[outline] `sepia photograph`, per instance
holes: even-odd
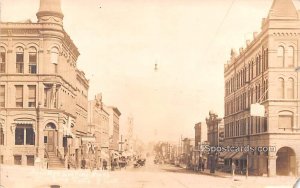
[[[300,0],[0,0],[0,188],[290,188],[300,188]]]

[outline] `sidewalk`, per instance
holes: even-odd
[[[200,174],[204,174],[206,175],[219,177],[226,178],[232,178],[232,175],[229,173],[222,172],[218,171],[215,171],[215,173],[210,173],[210,170],[208,169],[203,170],[205,171],[193,171]],[[237,177],[236,175],[235,177]]]

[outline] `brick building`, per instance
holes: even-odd
[[[300,151],[299,147],[300,141],[299,112],[300,108],[299,97],[299,72],[297,68],[299,65],[299,45],[300,26],[299,13],[294,5],[292,0],[274,0],[271,8],[267,17],[262,20],[261,29],[261,33],[254,33],[254,37],[253,41],[247,41],[246,49],[240,48],[239,54],[232,49],[231,59],[225,66],[224,76],[225,80],[225,145],[236,146],[248,146],[255,147],[255,151],[241,153],[231,154],[228,158],[236,163],[239,168],[248,168],[250,173],[259,175],[266,174],[270,176],[279,175],[288,175],[299,174],[299,169]],[[250,115],[250,108],[253,103],[258,103],[264,106],[265,110],[265,117],[255,117]],[[276,147],[276,151],[258,151],[258,147],[262,147],[266,146],[271,149]],[[246,166],[247,162],[248,157],[248,166]]]
[[[33,165],[36,158],[40,158],[42,162],[47,159],[50,167],[64,167],[63,163],[66,156],[73,158],[74,165],[79,164],[82,152],[81,141],[81,137],[87,134],[87,117],[88,93],[89,83],[82,71],[78,70],[77,65],[77,59],[79,55],[79,51],[63,27],[63,14],[61,10],[60,0],[41,0],[39,10],[37,14],[38,21],[35,23],[29,20],[25,22],[1,22],[0,25],[1,30],[0,35],[0,52],[1,56],[0,63],[0,137],[1,163],[21,165]]]

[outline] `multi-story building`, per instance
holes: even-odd
[[[206,117],[207,133],[207,140],[210,147],[218,148],[220,145],[220,141],[223,141],[223,139],[219,137],[222,135],[220,131],[225,130],[223,129],[222,128],[222,119],[217,117],[219,116],[215,113],[210,111],[209,113],[209,117],[207,119]],[[216,168],[217,168],[218,157],[218,153],[216,151],[210,150],[207,162],[207,165],[214,174]]]
[[[245,49],[240,48],[238,55],[233,49],[231,55],[231,59],[225,66],[224,74],[225,82],[225,145],[236,146],[251,146],[253,150],[242,153],[230,154],[229,160],[233,160],[238,167],[248,169],[250,173],[261,175],[268,174],[269,176],[299,174],[300,170],[299,166],[300,154],[299,143],[300,145],[299,118],[300,103],[299,98],[299,73],[297,67],[299,67],[299,58],[300,26],[299,13],[295,7],[292,0],[274,0],[267,18],[262,21],[260,34],[254,32],[254,38],[252,42],[248,41]],[[265,107],[265,117],[253,117],[250,113],[250,108],[252,103],[259,103]]]
[[[63,166],[62,161],[66,155],[72,156],[77,163],[80,161],[81,154],[80,149],[80,140],[81,136],[86,134],[87,128],[87,99],[89,83],[85,77],[83,72],[78,70],[77,65],[77,59],[79,55],[79,51],[63,27],[63,14],[61,10],[60,0],[41,0],[39,10],[37,14],[38,22],[34,23],[30,21],[22,22],[1,22],[0,26],[1,30],[0,35],[0,52],[1,56],[0,63],[0,137],[1,162],[6,164],[29,165],[34,165],[34,161],[41,161],[34,159],[38,158],[44,161],[44,156],[48,156],[49,166]]]
[[[109,146],[109,150],[117,152],[119,151],[119,141],[120,133],[119,135],[120,125],[119,125],[121,113],[118,109],[117,107],[110,106],[106,106],[105,109],[109,114],[109,140],[110,138]]]
[[[95,143],[94,141],[95,146],[97,162],[97,164],[101,164],[101,163],[103,159],[108,160],[109,155],[108,151],[109,147],[109,114],[105,110],[103,107],[102,96],[101,94],[96,95],[96,96],[94,100],[89,101],[88,108],[88,118],[89,132],[95,139]]]
[[[205,164],[207,160],[207,154],[204,150],[206,144],[207,146],[207,128],[205,124],[200,122],[198,123],[196,123],[194,127],[195,131],[195,148],[193,153],[193,157],[194,163],[195,165],[199,166],[199,163],[203,163]]]

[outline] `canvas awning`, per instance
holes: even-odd
[[[87,142],[95,142],[96,141],[95,137],[82,137],[82,141]]]
[[[234,155],[232,159],[236,160],[240,159],[243,155],[245,153],[241,152],[239,152],[235,155]]]
[[[228,152],[226,156],[225,155],[224,159],[230,159],[234,157],[238,152]]]
[[[117,157],[122,156],[116,151],[111,151],[111,154],[115,157]]]
[[[231,152],[225,152],[227,151],[219,153],[219,157],[222,158],[223,158],[229,153]]]

